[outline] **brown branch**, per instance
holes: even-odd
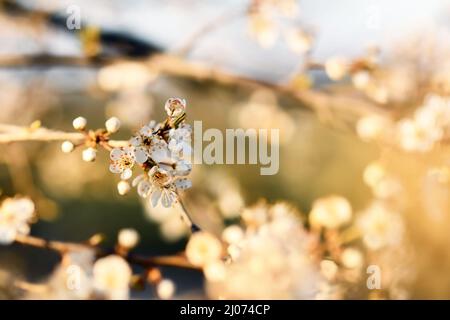
[[[28,128],[24,127],[19,130],[15,131],[17,132],[0,133],[0,143],[5,143],[27,141],[61,141],[68,140],[74,142],[81,142],[85,140],[85,135],[81,133],[76,132],[72,133],[51,130],[43,128],[32,130]]]
[[[146,64],[154,72],[162,74],[204,82],[209,81],[226,86],[241,86],[253,89],[268,89],[277,93],[286,95],[299,102],[302,107],[309,108],[320,114],[328,113],[341,112],[347,120],[361,117],[370,113],[376,113],[381,115],[390,116],[389,111],[375,103],[354,93],[343,93],[338,95],[323,90],[303,89],[297,89],[289,84],[280,84],[256,79],[249,77],[232,74],[218,68],[214,68],[204,64],[191,62],[177,56],[166,54],[155,54],[145,60],[137,60]],[[39,59],[34,56],[28,56],[10,57],[0,56],[0,67],[29,67],[36,63],[46,63],[45,66],[59,65],[81,67],[97,67],[111,63],[111,60],[102,60],[95,64],[91,58],[63,56],[53,56],[43,59]],[[116,58],[116,62],[121,61]]]
[[[0,143],[22,142],[29,141],[63,141],[67,140],[76,143],[83,143],[86,139],[86,134],[79,132],[68,132],[53,130],[41,127],[36,129],[33,129],[29,127],[24,127],[6,124],[0,124]],[[123,147],[128,146],[128,141],[122,140],[108,140],[107,144],[110,147]]]
[[[77,56],[58,56],[41,53],[43,54],[29,55],[2,55],[0,59],[0,67],[6,69],[29,68],[37,68],[56,67],[56,66],[77,68],[82,67],[99,67],[113,62],[113,59],[99,57]]]
[[[151,69],[164,74],[200,81],[211,81],[226,86],[241,86],[256,89],[268,89],[277,93],[289,96],[300,103],[301,106],[309,108],[319,113],[326,111],[342,111],[346,116],[357,118],[371,113],[375,113],[388,116],[388,111],[381,106],[373,102],[353,94],[337,95],[330,92],[309,89],[299,90],[289,84],[279,84],[237,75],[231,74],[217,68],[210,67],[203,64],[190,62],[175,56],[164,54],[152,56],[148,61],[149,65]]]
[[[87,243],[77,243],[48,240],[38,237],[23,235],[17,235],[15,239],[16,243],[33,247],[55,251],[61,254],[64,254],[72,251],[93,250],[99,256],[104,256],[110,253],[96,246],[91,245]],[[162,256],[146,257],[132,254],[128,254],[123,257],[130,263],[144,267],[167,266],[181,268],[198,269],[198,268],[189,263],[185,256],[180,254],[167,256]]]

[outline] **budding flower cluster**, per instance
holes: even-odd
[[[109,135],[117,132],[120,128],[121,124],[120,120],[116,117],[112,117],[108,119],[105,123],[105,129],[91,130],[86,130],[87,122],[85,118],[80,116],[74,119],[72,124],[75,130],[79,131],[85,134],[85,139],[84,144],[87,148],[82,152],[82,159],[87,162],[92,162],[96,160],[97,153],[97,149],[98,145],[105,147],[109,150],[110,148],[107,146],[109,141]],[[65,153],[69,153],[73,151],[76,147],[73,142],[69,141],[64,141],[61,145],[61,150]],[[118,187],[119,193],[124,194],[128,192],[126,184],[122,184]]]
[[[189,174],[192,168],[189,158],[191,151],[191,137],[192,129],[185,121],[186,100],[177,98],[171,98],[164,104],[168,117],[163,123],[157,123],[153,121],[142,127],[136,135],[130,139],[128,146],[112,149],[110,153],[110,171],[120,175],[121,181],[118,185],[118,192],[122,195],[129,192],[131,186],[125,181],[131,179],[135,167],[140,167],[144,172],[133,179],[132,186],[137,188],[138,193],[142,198],[147,198],[154,208],[159,202],[165,207],[169,207],[178,200],[177,191],[189,188],[192,183],[185,177]],[[117,119],[112,118],[107,121],[107,130],[112,131],[116,130],[120,124]]]
[[[35,216],[35,205],[29,198],[18,197],[14,198],[7,198],[1,203],[0,210],[0,244],[11,244],[15,239],[17,235],[28,235],[30,231],[29,225]]]

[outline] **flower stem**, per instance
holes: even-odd
[[[194,223],[194,222],[185,205],[181,199],[181,198],[178,194],[178,200],[183,211],[182,219],[186,222],[192,233],[194,233],[200,231],[201,231],[200,227]]]

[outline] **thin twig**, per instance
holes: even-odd
[[[29,141],[63,141],[67,140],[76,143],[81,143],[86,140],[86,136],[84,133],[76,132],[67,132],[42,128],[32,129],[28,127],[24,127],[6,124],[0,124],[0,143],[22,142]],[[123,147],[128,146],[129,142],[124,140],[108,140],[107,144],[111,147]]]
[[[196,224],[194,222],[190,214],[181,198],[177,192],[178,197],[178,201],[183,212],[182,219],[186,222],[192,233],[194,233],[201,230],[199,226]]]
[[[238,11],[232,10],[221,15],[209,21],[188,38],[188,40],[174,53],[181,56],[187,56],[198,43],[201,39],[210,34],[214,31],[228,23],[238,18],[242,17],[245,11]]]
[[[211,81],[226,86],[241,86],[254,89],[268,89],[277,93],[284,94],[298,101],[302,107],[309,108],[318,113],[324,113],[325,110],[342,112],[346,118],[356,118],[372,113],[388,116],[390,116],[390,112],[376,103],[353,93],[336,95],[331,92],[327,92],[322,90],[308,89],[298,89],[288,84],[281,84],[255,79],[250,77],[231,74],[217,68],[202,64],[189,61],[177,56],[166,54],[155,54],[145,60],[139,60],[150,68],[154,72],[158,74],[162,74],[199,81]],[[45,58],[45,66],[52,67],[52,60],[55,65],[73,66],[80,67],[99,67],[99,66],[108,64],[113,60],[105,61],[98,63],[91,63],[88,58],[83,64],[73,62],[79,59],[87,59],[82,57],[58,56],[54,56]],[[0,67],[29,67],[36,63],[38,67],[43,62],[31,55],[30,56],[6,57],[0,55]],[[121,60],[115,59],[116,62]]]
[[[104,256],[110,253],[100,248],[86,243],[78,243],[49,240],[37,237],[24,235],[17,235],[15,241],[16,243],[33,247],[55,251],[61,254],[65,254],[69,252],[77,251],[92,250],[99,256]],[[161,256],[147,257],[131,254],[123,256],[129,262],[143,267],[166,266],[182,268],[199,269],[188,262],[185,256],[180,254],[167,256]]]

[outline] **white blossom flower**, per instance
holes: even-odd
[[[433,148],[435,143],[442,138],[443,132],[440,128],[436,126],[432,126],[422,122],[418,122],[410,119],[403,119],[398,125],[398,132],[399,136],[400,144],[403,149],[407,151],[414,151],[425,152],[429,151]]]
[[[101,297],[109,299],[120,300],[127,299],[129,296],[129,285],[132,275],[132,271],[129,265],[122,257],[115,255],[111,255],[104,258],[102,258],[96,261],[93,267],[93,282],[96,293]]]
[[[356,126],[356,130],[358,135],[362,140],[367,141],[373,140],[381,137],[386,131],[386,130],[390,128],[390,121],[384,117],[377,115],[368,115],[359,119]]]
[[[347,199],[342,197],[333,195],[323,198],[318,199],[314,202],[309,218],[312,225],[317,226],[321,226],[332,229],[337,228],[349,222],[352,216],[352,209],[350,204]]]
[[[236,225],[231,225],[224,229],[222,233],[222,239],[229,244],[236,244],[240,242],[244,237],[244,232],[243,230],[240,226]]]
[[[344,249],[341,255],[341,261],[344,266],[351,269],[354,268],[359,268],[363,266],[364,260],[363,256],[360,250],[353,248],[347,248],[345,249]]]
[[[142,176],[138,183],[138,193],[144,198],[149,198],[153,206],[156,206],[159,201],[161,201],[161,204],[165,207],[170,207],[177,199],[176,189],[173,183],[172,177],[169,172],[156,166],[154,166],[149,172],[148,174]]]
[[[14,241],[17,235],[28,235],[30,231],[29,224],[34,217],[35,211],[34,203],[29,198],[6,198],[0,206],[0,243],[5,245],[10,244]]]
[[[153,137],[153,135],[162,127],[156,121],[152,120],[148,123],[148,124],[143,126],[140,130],[139,133],[142,137],[149,138]]]
[[[289,29],[284,34],[286,41],[287,44],[292,51],[299,54],[303,54],[306,53],[311,50],[312,45],[313,43],[313,39],[311,35],[302,30],[296,29]]]
[[[212,262],[220,259],[222,252],[222,245],[220,241],[213,235],[207,232],[201,232],[193,233],[186,247],[186,255],[189,261],[195,266],[204,266]]]
[[[362,213],[358,220],[358,225],[362,233],[364,242],[369,249],[377,250],[386,246],[394,246],[400,243],[403,235],[404,227],[402,218],[397,212],[391,211],[381,202],[374,202],[365,210]]]
[[[369,72],[367,71],[357,71],[359,72],[355,72],[352,76],[352,82],[355,87],[356,88],[360,90],[367,88],[371,80],[371,76]]]
[[[133,187],[137,187],[138,194],[144,198],[148,198],[153,207],[160,203],[165,207],[169,207],[176,202],[178,198],[177,191],[186,189],[191,186],[191,182],[185,178],[180,178],[188,175],[192,169],[192,164],[185,158],[191,154],[191,138],[192,130],[190,126],[184,123],[184,118],[178,119],[185,113],[186,101],[178,98],[172,98],[166,101],[165,108],[169,116],[168,121],[158,124],[153,120],[139,130],[138,134],[132,138],[129,142],[133,151],[133,155],[131,160],[126,158],[121,162],[119,161],[125,154],[115,150],[111,152],[111,158],[117,162],[112,164],[113,168],[110,171],[123,173],[122,180],[131,177],[131,168],[134,164],[134,161],[139,164],[144,168],[144,173],[135,178],[132,183]],[[176,118],[176,123],[171,122]]]
[[[161,204],[165,207],[170,207],[175,201],[176,203],[178,197],[176,191],[178,189],[183,190],[191,187],[191,181],[185,178],[180,178],[174,179],[170,172],[155,165],[150,171],[139,176],[134,179],[132,185],[137,187],[138,193],[141,197],[150,199],[153,207],[155,207],[161,199]]]
[[[110,167],[110,171],[114,173],[121,173],[121,179],[126,180],[132,177],[132,169],[135,163],[135,154],[133,148],[115,148],[111,150],[110,155],[111,162]]]
[[[264,48],[268,48],[274,45],[278,37],[278,31],[275,26],[272,20],[264,14],[258,13],[254,13],[249,15],[248,23],[249,23],[248,29],[251,36]]]
[[[399,144],[406,151],[428,152],[432,150],[435,144],[448,136],[450,127],[450,100],[436,95],[431,95],[425,98],[424,105],[417,109],[413,117],[404,119],[398,123],[397,128]]]
[[[279,204],[275,207],[259,203],[256,208],[259,217],[264,210],[265,218],[261,224],[255,225],[253,220],[248,220],[252,225],[246,225],[243,238],[239,243],[239,254],[233,254],[233,259],[229,262],[224,264],[216,259],[205,265],[204,270],[207,283],[207,291],[210,298],[240,299],[313,299],[319,291],[319,285],[322,279],[318,268],[309,255],[308,235],[300,221],[296,216],[297,212],[287,205]],[[228,249],[236,247],[233,243]]]
[[[162,139],[158,136],[156,134],[160,128],[160,124],[158,124],[153,120],[146,125],[142,127],[137,135],[130,139],[130,145],[134,146],[135,157],[137,163],[141,164],[145,163],[150,157],[149,150],[150,147],[157,143],[160,143]]]
[[[170,169],[176,161],[173,157],[168,146],[167,142],[161,139],[156,141],[150,146],[149,151],[149,155],[152,160],[156,163],[163,166],[167,169]]]
[[[209,281],[213,282],[217,281],[221,281],[225,280],[226,274],[226,268],[225,264],[221,261],[216,260],[208,264],[204,267],[204,272],[205,278]]]
[[[46,284],[48,289],[44,295],[40,292],[38,296],[31,295],[26,298],[35,299],[61,299],[65,300],[84,299],[92,298],[93,287],[92,284],[92,269],[95,256],[94,250],[88,249],[72,251],[64,254],[61,263],[56,267]]]

